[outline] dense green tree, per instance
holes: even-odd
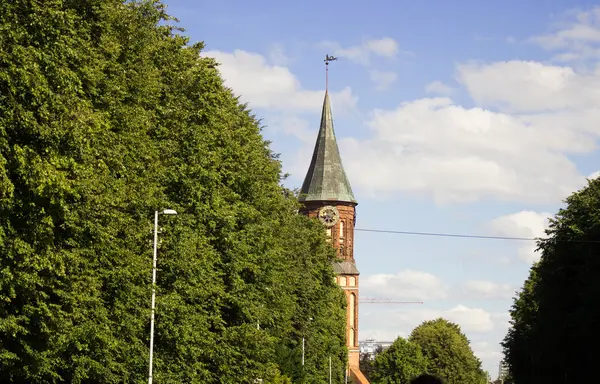
[[[419,346],[400,337],[398,337],[391,346],[377,355],[374,362],[374,368],[371,377],[376,384],[408,384],[414,378],[427,371],[428,363]]]
[[[281,165],[262,137],[258,121],[223,84],[215,60],[201,57],[202,44],[188,44],[158,1],[92,0],[0,1],[0,382],[142,383],[147,374],[152,223],[154,209],[175,208],[180,215],[161,218],[155,351],[156,382],[215,383],[248,383],[259,377],[272,382],[325,382],[330,355],[340,382],[345,359],[343,295],[334,284],[331,264],[334,254],[318,224],[295,214],[297,201],[281,187]],[[299,370],[298,342],[304,335],[307,339],[307,366]]]
[[[413,330],[408,340],[419,346],[428,363],[428,372],[443,379],[444,383],[451,384],[478,384],[484,382],[488,377],[482,369],[480,360],[476,357],[471,349],[470,344],[458,325],[441,318],[424,322]]]
[[[532,369],[531,358],[535,356],[533,352],[535,348],[535,342],[532,325],[538,322],[536,319],[538,310],[537,303],[534,298],[534,289],[538,279],[536,264],[531,267],[529,278],[525,281],[522,289],[516,296],[512,307],[510,311],[511,319],[511,325],[505,338],[502,343],[506,362],[509,368],[510,375],[514,374],[518,377],[525,383],[534,382],[535,375]]]
[[[600,315],[597,309],[600,304],[600,281],[596,278],[600,272],[600,260],[597,256],[600,252],[600,179],[589,180],[587,186],[569,196],[565,205],[550,222],[547,238],[539,241],[538,245],[541,256],[539,263],[533,266],[528,280],[516,299],[511,312],[513,325],[504,342],[505,352],[512,376],[516,384],[531,384],[551,382],[596,382],[595,365],[600,357],[600,352],[590,347],[600,341]]]

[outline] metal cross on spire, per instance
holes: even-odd
[[[328,68],[329,62],[338,60],[338,58],[330,55],[326,54],[326,57],[324,61],[326,65],[326,93],[328,90]]]

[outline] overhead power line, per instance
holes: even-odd
[[[438,232],[422,232],[408,231],[386,230],[378,229],[356,228],[355,231],[379,233],[422,236],[441,237],[466,238],[471,239],[481,239],[502,240],[525,241],[533,241],[544,240],[541,238],[521,237],[499,236],[491,236],[467,234],[458,234]],[[565,242],[590,243],[600,243],[600,240],[566,240],[556,239],[556,241]]]
[[[480,235],[460,234],[442,233],[426,232],[400,231],[390,230],[370,229],[360,228],[356,228],[355,231],[396,234],[409,235],[429,236],[440,237],[472,238],[477,239],[486,239],[509,240],[532,241],[540,240],[538,238],[517,237],[497,236],[488,236]]]

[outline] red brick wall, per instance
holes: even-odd
[[[342,258],[349,261],[354,261],[354,226],[355,208],[356,204],[351,203],[329,202],[306,202],[304,208],[299,212],[310,217],[316,218],[320,209],[325,206],[330,205],[336,207],[340,215],[338,222],[335,226],[331,227],[331,242],[338,252],[338,257]],[[340,234],[340,228],[343,224],[343,230]],[[340,235],[344,234],[342,239]]]
[[[340,215],[338,222],[331,228],[331,236],[330,240],[332,244],[338,252],[338,257],[348,261],[354,262],[354,230],[355,210],[356,204],[351,203],[329,202],[307,202],[299,212],[312,218],[317,218],[319,211],[322,207],[330,205],[336,207]],[[350,277],[355,277],[355,286],[342,286],[346,294],[347,303],[350,303],[350,294],[355,294],[354,313],[354,322],[351,321],[351,310],[347,307],[346,338],[349,351],[349,365],[352,378],[355,383],[369,383],[359,370],[359,358],[358,335],[359,325],[358,321],[359,305],[359,275],[340,275],[336,278],[340,285],[340,278],[345,277],[348,281]],[[350,345],[352,340],[348,337],[352,322],[354,325],[354,345]],[[343,223],[343,230],[340,232],[341,223]]]

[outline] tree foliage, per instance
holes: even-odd
[[[399,337],[387,349],[377,355],[374,362],[374,368],[371,377],[376,384],[409,384],[412,379],[427,371],[428,362],[422,353],[420,346],[404,339],[405,338]]]
[[[188,44],[158,1],[92,0],[0,1],[0,382],[142,383],[147,373],[153,211],[170,207],[180,212],[177,217],[161,216],[155,349],[155,377],[157,382],[214,383],[246,383],[260,377],[273,383],[296,382],[325,383],[329,356],[333,357],[336,379],[341,382],[345,357],[343,295],[334,284],[331,264],[334,254],[318,224],[295,214],[296,201],[282,189],[280,163],[261,136],[259,122],[224,85],[213,59],[201,57],[202,43]],[[299,339],[306,336],[307,356],[305,369],[299,369]]]
[[[481,367],[481,363],[471,350],[469,342],[458,325],[441,318],[424,322],[413,330],[408,340],[398,337],[391,346],[376,356],[371,377],[374,383],[383,384],[403,384],[424,373],[429,373],[442,379],[444,383],[453,384],[479,384],[487,381],[488,375]]]
[[[441,318],[424,322],[413,330],[409,338],[410,342],[419,346],[428,363],[427,368],[429,373],[441,378],[446,384],[478,384],[487,379],[486,373],[482,370],[480,361],[474,354],[470,347],[468,339],[461,331],[458,325]]]
[[[535,263],[530,271],[530,275],[524,284],[521,290],[514,299],[514,303],[510,311],[511,319],[511,326],[502,344],[504,349],[505,360],[509,368],[509,375],[518,377],[525,383],[534,382],[535,378],[530,359],[535,348],[534,330],[531,325],[537,323],[537,302],[534,297],[535,287],[538,281],[537,267]]]
[[[546,238],[538,241],[538,248],[541,253],[540,261],[531,268],[530,275],[522,290],[516,297],[511,311],[512,325],[503,343],[509,369],[516,384],[533,384],[545,382],[590,382],[595,381],[595,363],[600,357],[600,352],[590,347],[600,340],[600,318],[597,309],[600,304],[600,280],[596,279],[600,271],[600,260],[597,256],[600,252],[600,179],[589,180],[587,186],[567,198],[565,207],[561,209],[551,221]]]

